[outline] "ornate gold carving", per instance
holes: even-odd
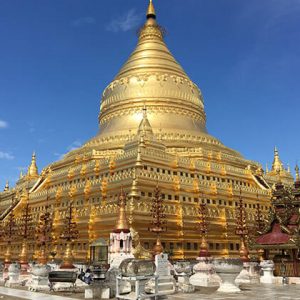
[[[173,183],[174,191],[179,191],[181,187],[180,180],[179,176],[174,176],[173,179]]]
[[[86,200],[89,196],[91,192],[91,183],[89,179],[87,179],[84,187],[84,192],[85,198]]]
[[[217,185],[214,183],[212,183],[210,187],[210,193],[213,195],[217,195],[218,191],[217,190]]]
[[[225,165],[221,165],[221,175],[225,176],[227,174]]]
[[[68,173],[68,178],[71,179],[74,177],[75,173],[74,168],[72,167],[70,167]]]
[[[110,173],[114,173],[113,172],[116,167],[116,164],[115,157],[111,157],[109,163],[109,164]]]
[[[206,167],[206,173],[209,173],[207,174],[211,173],[212,169],[211,171],[211,163],[209,162],[207,162]]]
[[[131,227],[130,231],[132,236],[133,244],[132,253],[136,259],[152,259],[152,255],[150,251],[146,250],[141,244],[139,233],[136,231]]]
[[[69,193],[68,194],[70,198],[76,197],[75,196],[77,192],[77,189],[75,185],[72,185],[70,188]]]
[[[97,160],[95,162],[94,168],[94,172],[97,174],[99,174],[100,170],[100,162],[101,161]]]
[[[62,190],[63,192],[62,187],[58,187],[55,194],[55,198],[56,202],[60,203],[59,202],[61,201],[62,195]]]
[[[228,189],[227,190],[229,195],[232,196],[233,196],[233,185],[230,183],[228,183]]]
[[[101,195],[104,201],[105,198],[106,200],[107,192],[107,179],[105,178],[103,178],[101,185]]]
[[[194,179],[193,182],[193,190],[196,194],[197,193],[200,191],[199,186],[198,180],[196,179]]]
[[[84,162],[84,164],[82,164],[82,169],[81,167],[80,174],[81,176],[85,176],[87,171],[87,166]]]

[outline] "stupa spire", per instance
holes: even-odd
[[[7,180],[4,188],[4,192],[9,191],[9,183]]]
[[[122,232],[126,233],[130,232],[128,223],[126,215],[126,195],[122,186],[121,191],[121,192],[119,196],[119,212],[116,224],[114,231],[116,233]]]
[[[269,171],[268,164],[266,162],[266,171],[264,172],[268,173]]]
[[[150,123],[147,116],[147,110],[146,105],[144,105],[143,110],[143,117],[139,125],[138,131],[138,135],[140,136],[142,135],[143,137],[148,136],[148,135],[153,136],[153,131]]]
[[[272,166],[272,171],[278,172],[282,171],[282,163],[279,157],[279,155],[277,147],[275,145],[274,152],[274,158]]]
[[[35,152],[33,152],[30,166],[29,166],[27,174],[29,176],[34,177],[38,176],[38,169],[36,163],[36,156]]]
[[[154,1],[150,0],[147,11],[146,15],[147,19],[151,18],[156,19],[156,14],[155,9],[154,7],[153,2]]]
[[[296,182],[300,182],[300,180],[299,167],[297,163],[295,168],[296,178]]]

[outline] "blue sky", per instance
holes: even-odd
[[[134,48],[137,40],[136,31],[143,22],[148,0],[135,0],[0,0],[0,188],[4,187],[6,179],[13,183],[18,177],[20,170],[28,166],[32,151],[36,151],[39,170],[66,152],[77,147],[97,133],[98,128],[97,119],[102,91],[113,78]],[[274,145],[279,148],[281,158],[293,168],[300,155],[299,123],[300,77],[300,0],[295,0],[154,0],[159,23],[167,29],[166,41],[171,51],[184,68],[192,80],[198,84],[204,96],[208,131],[228,146],[240,151],[246,158],[258,161],[264,165],[272,162]]]

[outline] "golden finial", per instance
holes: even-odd
[[[130,195],[131,197],[135,197],[139,196],[137,184],[136,171],[137,170],[133,169],[133,179],[131,189]]]
[[[147,108],[145,103],[144,102],[143,111],[143,118],[147,117]]]
[[[282,163],[279,157],[279,154],[276,146],[275,145],[274,152],[274,158],[272,166],[272,171],[275,171],[276,173],[280,173],[281,170],[282,172]]]
[[[291,165],[287,164],[287,172],[290,173],[291,173],[290,166]]]
[[[268,164],[266,162],[266,173],[270,172],[269,171]]]
[[[127,197],[124,191],[123,187],[121,187],[121,192],[119,196],[119,212],[118,217],[114,231],[116,233],[123,232],[127,233],[130,232],[128,223],[126,215],[126,199]]]
[[[36,163],[36,155],[34,151],[32,155],[31,163],[28,169],[28,176],[34,177],[38,176],[38,171]]]
[[[150,0],[149,5],[147,10],[147,14],[146,15],[147,19],[151,18],[155,19],[156,17],[155,9],[153,4],[152,0]]]
[[[299,167],[297,163],[295,168],[296,176],[296,182],[299,182],[300,180]]]
[[[21,169],[19,179],[22,179],[23,177],[23,171]]]
[[[9,183],[7,180],[4,188],[4,192],[9,191]]]

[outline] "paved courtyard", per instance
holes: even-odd
[[[258,285],[254,288],[235,294],[226,294],[214,292],[208,292],[200,291],[196,293],[188,294],[183,294],[179,293],[174,295],[168,296],[168,299],[173,300],[229,300],[233,299],[244,300],[257,299],[266,300],[300,300],[300,285]],[[0,300],[16,299],[51,300],[74,300],[73,296],[66,297],[32,292],[16,289],[0,287]],[[78,299],[83,299],[85,295],[81,294],[82,297]],[[78,294],[76,298],[78,298]]]
[[[300,300],[300,285],[264,285],[260,284],[251,289],[242,291],[241,293],[233,294],[227,294],[214,292],[212,293],[206,293],[202,292],[191,294],[176,294],[169,297],[169,299],[176,300],[206,300],[210,299],[217,300],[229,300],[233,299],[244,300],[257,299],[266,300],[264,299],[271,300],[287,300],[291,299],[296,300]]]

